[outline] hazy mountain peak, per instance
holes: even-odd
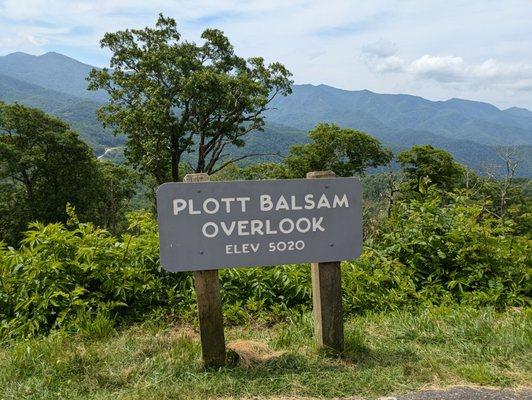
[[[1,58],[10,59],[24,59],[34,58],[35,56],[24,52],[18,51],[16,52],[10,53],[4,56],[0,56],[0,60]]]
[[[89,65],[82,63],[72,58],[57,52],[50,52],[37,56],[19,52],[4,57],[0,57],[0,73],[44,88],[61,92],[74,96],[86,98],[98,101],[105,101],[107,98],[106,94],[101,92],[91,92],[87,91],[87,83],[86,78],[93,67]]]
[[[73,58],[63,54],[56,52],[52,51],[44,53],[40,55],[34,55],[27,53],[18,51],[16,52],[10,53],[4,56],[0,56],[0,64],[2,61],[2,59],[10,63],[16,62],[20,62],[22,63],[27,62],[32,63],[47,62],[64,63],[66,67],[69,64],[76,64],[82,66],[86,68],[92,69],[93,67],[87,64],[81,62]],[[27,64],[25,65],[19,65],[16,67],[23,68],[27,68]]]
[[[418,96],[405,94],[382,94],[366,90],[348,90],[336,88],[325,84],[294,85],[293,95],[277,97],[267,115],[267,124],[273,129],[288,135],[287,128],[299,132],[299,140],[319,122],[328,122],[364,131],[373,135],[388,144],[403,147],[415,144],[430,144],[447,149],[462,161],[474,165],[491,160],[495,150],[492,146],[509,145],[532,145],[532,112],[523,108],[513,107],[503,111],[488,103],[455,98],[444,101],[431,101]],[[86,78],[92,67],[57,52],[49,52],[39,56],[18,52],[0,58],[0,100],[18,101],[42,108],[68,120],[94,143],[107,146],[115,140],[109,133],[102,130],[94,114],[100,103],[108,100],[105,92],[88,92]],[[273,124],[283,125],[278,130]]]
[[[39,56],[38,57],[42,59],[50,59],[61,60],[69,62],[74,62],[78,64],[80,64],[87,65],[73,58],[57,52],[51,51],[43,54]]]
[[[445,103],[452,104],[457,104],[473,106],[482,107],[486,107],[494,109],[495,109],[499,111],[501,110],[497,107],[489,103],[480,101],[470,100],[459,98],[452,98],[446,101],[445,102]]]
[[[49,52],[47,52],[39,56],[41,58],[57,58],[62,59],[75,60],[72,58],[57,52],[51,51]],[[75,61],[77,61],[76,59]]]
[[[502,111],[506,113],[512,114],[512,115],[530,118],[532,118],[532,111],[529,110],[525,108],[517,107],[511,107]]]

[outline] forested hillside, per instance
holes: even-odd
[[[276,99],[274,106],[276,110],[270,114],[270,120],[305,129],[310,129],[318,122],[334,122],[344,126],[358,125],[357,128],[381,135],[390,134],[405,130],[424,131],[454,139],[468,140],[488,145],[509,145],[532,144],[532,119],[514,111],[503,111],[492,105],[485,103],[459,99],[433,102],[417,96],[399,94],[395,95],[374,93],[367,90],[355,91],[343,90],[324,85],[300,85],[294,87],[294,93],[290,97]]]
[[[501,163],[499,154],[501,146],[519,146],[520,165],[517,175],[528,177],[532,174],[532,111],[515,107],[502,111],[490,104],[459,99],[433,102],[416,96],[380,94],[366,90],[356,91],[341,90],[325,85],[294,85],[293,92],[290,96],[275,99],[267,115],[265,132],[251,133],[244,152],[254,154],[266,154],[258,159],[276,161],[276,154],[286,155],[290,145],[307,141],[307,132],[319,122],[330,122],[370,133],[396,152],[403,150],[415,144],[428,144],[447,150],[460,162],[478,171],[482,172]],[[92,67],[58,53],[47,53],[38,57],[19,52],[0,57],[0,101],[17,102],[40,108],[69,122],[94,149],[97,155],[103,154],[106,148],[121,146],[125,140],[121,137],[113,137],[110,131],[104,130],[94,113],[106,101],[106,93],[88,91],[86,78]],[[235,149],[234,154],[243,154],[244,149]]]
[[[98,69],[53,52],[36,57],[21,53],[0,57],[0,399],[111,399],[350,398],[389,396],[430,387],[488,385],[512,394],[523,388],[531,393],[532,284],[532,208],[530,159],[532,118],[529,110],[513,108],[504,111],[488,104],[455,99],[436,103],[414,96],[351,92],[324,86],[294,86],[293,73],[281,62],[266,62],[267,57],[243,58],[220,29],[204,29],[199,44],[181,35],[177,20],[161,13],[152,27],[105,32],[99,44],[109,53],[112,70]]]
[[[119,137],[114,137],[110,131],[104,129],[96,116],[96,111],[103,103],[86,98],[71,95],[55,90],[45,88],[41,86],[17,79],[7,75],[0,74],[0,100],[10,103],[16,102],[33,107],[39,108],[68,122],[98,154],[103,152],[105,147],[109,147],[119,145],[123,143],[123,138]]]
[[[21,52],[16,52],[0,58],[0,74],[4,74],[45,88],[54,90],[74,96],[79,97],[89,98],[96,101],[105,101],[108,97],[103,91],[91,92],[87,91],[87,83],[85,79],[93,66],[82,63],[74,59],[55,52],[49,52],[39,56],[35,56]]]

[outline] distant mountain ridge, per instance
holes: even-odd
[[[516,107],[502,110],[488,103],[458,99],[443,101],[430,101],[421,97],[403,94],[379,94],[367,90],[351,91],[334,88],[326,85],[294,85],[292,96],[275,98],[268,115],[265,132],[252,134],[245,148],[236,150],[239,154],[243,151],[286,154],[290,145],[308,140],[306,132],[321,122],[329,122],[364,131],[371,134],[396,151],[407,148],[414,144],[431,144],[451,152],[457,160],[477,170],[481,170],[500,161],[497,153],[500,146],[519,146],[523,154],[522,175],[532,177],[532,111]],[[93,67],[58,53],[48,53],[38,56],[18,52],[0,57],[0,101],[18,102],[42,109],[68,121],[95,149],[98,154],[102,154],[106,148],[119,145],[124,142],[124,137],[113,137],[110,131],[104,130],[95,115],[95,111],[106,101],[106,93],[87,91],[86,76]]]
[[[78,97],[62,92],[46,88],[2,74],[0,72],[0,100],[10,103],[17,102],[32,107],[39,108],[48,113],[56,116],[66,121],[94,148],[96,152],[103,152],[105,147],[115,146],[124,143],[124,137],[114,137],[110,131],[103,128],[96,116],[96,110],[104,103],[92,100],[88,98]]]
[[[269,115],[270,120],[280,123],[305,129],[311,129],[316,123],[324,121],[333,122],[346,126],[356,126],[362,130],[374,131],[384,135],[384,130],[393,132],[409,129],[421,131],[428,131],[441,136],[457,139],[463,139],[490,145],[511,145],[532,144],[532,122],[527,113],[532,113],[525,109],[501,110],[491,104],[459,99],[452,99],[445,101],[430,101],[417,96],[398,94],[378,94],[367,90],[349,91],[335,88],[325,85],[296,85],[291,96],[274,99],[276,110]]]
[[[94,67],[90,65],[82,63],[74,59],[56,52],[50,52],[37,56],[28,54],[21,52],[17,52],[0,57],[0,73],[8,76],[49,89],[61,92],[78,97],[87,98],[96,101],[106,101],[107,97],[106,93],[102,91],[95,92],[87,90],[87,82],[85,78]]]

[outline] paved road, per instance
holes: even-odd
[[[432,390],[422,391],[404,395],[382,397],[381,400],[532,400],[532,389],[512,390],[463,387],[456,387],[444,390]]]

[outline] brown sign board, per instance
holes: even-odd
[[[323,262],[354,259],[360,255],[362,244],[361,186],[357,178],[326,178],[282,180],[186,183],[165,183],[158,188],[157,197],[161,265],[168,271],[191,271],[249,266],[270,266],[284,264],[308,262]]]

